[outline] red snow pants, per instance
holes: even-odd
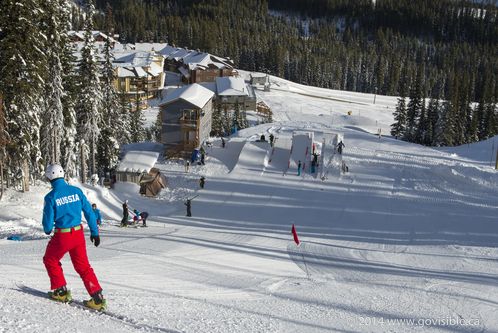
[[[72,263],[76,271],[80,276],[84,283],[86,289],[91,296],[102,289],[92,268],[89,263],[86,250],[86,243],[82,226],[81,229],[63,233],[57,231],[48,243],[43,261],[50,279],[52,290],[59,288],[66,285],[66,281],[63,273],[62,266],[60,261],[65,254],[69,252]]]

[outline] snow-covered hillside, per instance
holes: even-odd
[[[113,190],[83,185],[90,200],[100,207],[107,220],[101,230],[102,243],[97,249],[88,243],[89,257],[108,299],[109,312],[101,315],[76,306],[53,303],[42,296],[50,286],[42,259],[48,239],[41,228],[42,199],[50,185],[41,182],[26,194],[8,191],[0,203],[0,332],[340,332],[498,332],[498,173],[490,164],[490,157],[498,143],[498,137],[485,142],[455,148],[433,149],[376,135],[388,133],[396,98],[307,87],[272,77],[271,92],[257,91],[258,96],[272,108],[275,122],[256,126],[239,132],[222,148],[219,140],[213,140],[205,166],[194,165],[187,174],[181,161],[165,161],[157,165],[168,179],[168,186],[157,199],[140,198],[136,184],[120,184]],[[118,228],[122,202],[129,199],[130,207],[150,212],[149,228]],[[308,161],[312,147],[295,132],[308,133],[321,156],[317,174],[309,174],[309,162],[298,177],[296,160]],[[69,285],[76,300],[89,298],[67,256],[62,262]],[[194,195],[191,218],[185,217],[184,199]],[[343,155],[336,154],[332,145],[342,136],[345,146]],[[297,248],[290,233],[292,223],[296,226],[302,244]],[[268,142],[256,142],[263,133],[268,138],[271,132],[277,139],[273,148]],[[198,189],[199,176],[206,176],[206,188]],[[6,240],[11,235],[18,235],[23,241]],[[350,168],[348,173],[341,172],[342,162]]]

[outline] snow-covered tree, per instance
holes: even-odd
[[[221,103],[216,103],[216,104],[213,110],[212,121],[212,131],[213,135],[220,136],[222,136],[226,131],[226,130],[223,125],[224,125],[223,118],[223,113],[221,105]]]
[[[130,133],[132,142],[139,142],[144,140],[145,138],[144,124],[145,120],[142,113],[141,109],[137,106],[137,109],[131,113]]]
[[[101,130],[99,139],[97,152],[98,156],[98,169],[104,173],[110,171],[117,163],[119,152],[119,144],[118,140],[119,132],[123,130],[124,123],[121,119],[120,114],[119,98],[114,87],[115,74],[112,64],[113,59],[110,38],[105,41],[104,54],[104,61],[102,75],[102,121],[100,125]],[[105,26],[106,34],[110,37],[113,35],[112,17],[112,11],[109,4],[106,11]]]
[[[77,131],[77,136],[80,140],[84,140],[89,149],[89,164],[88,168],[91,174],[96,173],[96,167],[97,145],[100,133],[102,95],[99,76],[99,68],[95,53],[94,39],[92,34],[93,26],[93,18],[95,10],[93,0],[89,0],[86,15],[84,27],[84,44],[81,53],[81,59],[79,65],[79,90],[77,106],[76,108],[78,124]]]
[[[41,163],[41,157],[39,144],[40,114],[43,103],[43,90],[46,65],[46,57],[43,51],[46,37],[41,30],[41,22],[43,14],[39,0],[27,0],[20,2],[16,0],[1,0],[0,6],[0,90],[3,95],[7,127],[10,140],[7,146],[11,179],[16,180],[12,175],[22,170],[23,179],[22,190],[29,190],[29,175],[40,171]]]
[[[61,141],[61,156],[60,161],[68,177],[76,177],[78,168],[77,161],[77,145],[76,141],[77,129],[76,104],[78,93],[78,74],[75,65],[76,62],[67,32],[69,30],[71,13],[72,6],[65,0],[59,0],[61,8],[61,30],[60,35],[62,48],[60,58],[63,70],[62,75],[62,82],[64,89],[64,94],[62,98],[64,125],[64,134]]]
[[[64,135],[64,126],[63,105],[62,100],[65,93],[64,90],[62,80],[63,71],[61,57],[64,47],[63,43],[65,41],[61,35],[64,33],[63,10],[57,0],[47,0],[43,3],[45,27],[47,39],[45,50],[47,57],[47,76],[45,88],[45,102],[42,114],[41,145],[41,151],[45,164],[60,163],[61,159],[61,139]]]

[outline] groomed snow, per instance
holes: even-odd
[[[453,148],[434,149],[375,135],[379,129],[388,134],[396,98],[307,87],[271,77],[271,92],[256,92],[273,110],[275,122],[239,131],[222,149],[220,140],[214,138],[204,166],[194,165],[186,174],[182,161],[168,160],[156,164],[168,180],[168,187],[155,199],[139,197],[137,184],[118,184],[113,190],[81,185],[91,201],[97,203],[106,218],[101,233],[102,243],[97,249],[88,243],[89,258],[108,298],[109,314],[100,314],[47,300],[38,291],[48,291],[49,283],[42,260],[48,239],[41,227],[42,198],[49,190],[49,184],[38,183],[25,195],[9,189],[0,202],[0,332],[7,332],[396,332],[498,332],[498,173],[489,163],[493,141]],[[313,141],[322,153],[318,176],[304,172],[299,178],[294,164],[289,162],[292,147],[302,146],[302,142],[292,142],[293,135],[300,132],[313,133]],[[118,228],[122,202],[129,199],[130,206],[150,213],[149,228]],[[67,256],[62,263],[73,296],[80,301],[88,297]],[[335,154],[331,143],[342,136],[346,146],[342,156]],[[184,199],[194,197],[191,218],[185,217]],[[302,243],[297,248],[289,231],[294,223]],[[262,133],[268,138],[272,132],[277,139],[273,148],[268,142],[257,142]],[[206,176],[206,188],[199,190],[198,179]],[[343,160],[349,168],[349,173],[340,173]],[[6,240],[10,235],[18,235],[23,241]]]

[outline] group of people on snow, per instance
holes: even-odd
[[[137,209],[133,209],[133,214],[132,221],[129,220],[130,212],[128,205],[128,200],[125,200],[122,205],[123,211],[123,217],[121,221],[121,227],[125,227],[129,225],[136,224],[140,222],[142,222],[142,227],[147,227],[146,221],[149,215],[149,213],[144,211],[145,212],[141,212]]]

